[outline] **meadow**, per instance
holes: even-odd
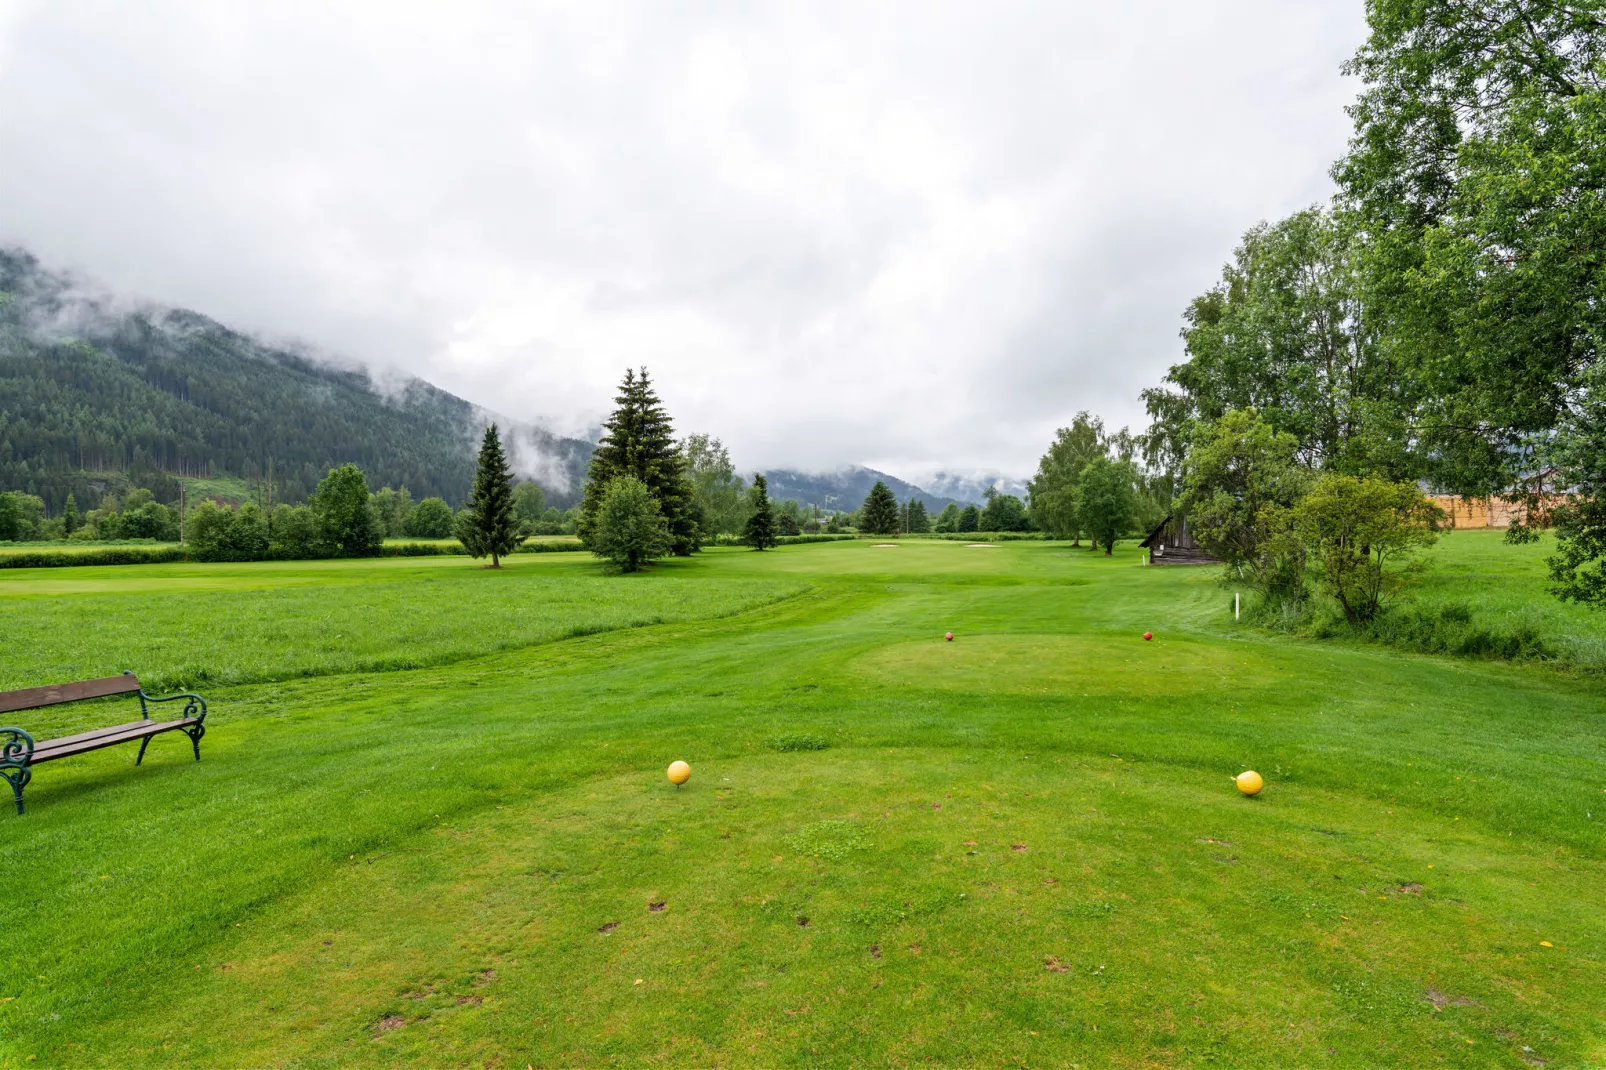
[[[1606,707],[1597,673],[1407,653],[1374,644],[1310,641],[1236,624],[1213,569],[1140,568],[1134,548],[1109,558],[1042,541],[978,546],[932,540],[882,547],[863,541],[710,552],[630,577],[607,576],[581,554],[518,555],[498,574],[459,558],[19,570],[0,575],[1,688],[133,668],[149,679],[199,681],[213,708],[198,764],[181,738],[160,737],[138,770],[127,747],[39,767],[24,818],[0,815],[9,932],[0,972],[0,1066],[293,1065],[901,1064],[1586,1066],[1606,1062]],[[1548,608],[1537,548],[1460,533],[1445,538],[1422,600],[1489,597],[1478,612],[1527,612],[1539,627],[1599,642],[1599,619]],[[38,734],[116,713],[89,705],[11,717]],[[1242,799],[1228,778],[1250,766],[1267,775],[1264,795]],[[691,783],[674,789],[662,771],[676,757],[692,763]]]

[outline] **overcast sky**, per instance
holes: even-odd
[[[1344,150],[1354,86],[1338,69],[1364,36],[1362,0],[829,3],[412,3],[0,0],[0,239],[123,290],[429,381],[497,411],[573,433],[601,420],[625,365],[648,364],[679,427],[723,436],[742,466],[867,464],[916,480],[936,469],[1030,474],[1054,429],[1084,407],[1137,430],[1145,421],[1136,395],[1180,357],[1180,310],[1213,282],[1246,227],[1330,196],[1329,165]]]

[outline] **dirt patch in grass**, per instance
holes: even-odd
[[[619,922],[615,921],[606,923],[598,928],[597,933],[605,935],[610,934],[619,927]]]

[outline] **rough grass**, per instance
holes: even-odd
[[[0,632],[6,636],[6,656],[0,666],[0,688],[110,675],[132,668],[151,689],[171,690],[353,672],[419,668],[577,635],[733,613],[798,592],[803,585],[795,581],[753,578],[730,581],[687,575],[671,583],[612,582],[587,561],[517,554],[495,573],[465,558],[159,565],[110,569],[56,569],[13,573],[0,582]]]
[[[427,668],[209,689],[215,715],[198,765],[180,740],[158,740],[140,770],[125,749],[40,767],[25,818],[0,818],[0,861],[8,875],[8,946],[0,961],[0,1065],[846,1065],[863,1063],[1346,1066],[1588,1066],[1606,1061],[1606,919],[1598,907],[1606,876],[1606,705],[1593,683],[1545,668],[1407,655],[1381,647],[1302,641],[1233,626],[1210,570],[1152,569],[1037,542],[981,551],[935,540],[891,553],[850,541],[760,553],[722,550],[636,578],[606,579],[593,601],[754,581],[806,592],[732,616],[605,632]],[[108,568],[31,599],[94,605],[96,584],[209,583],[251,598],[234,565],[184,572]],[[329,563],[298,578],[351,618],[377,564]],[[531,572],[473,573],[463,582],[529,582],[527,597],[585,575],[576,563],[530,560]],[[1268,777],[1262,797],[1242,799],[1228,778],[1248,766]],[[692,763],[692,781],[677,790],[663,776],[675,757]],[[787,735],[827,739],[829,750],[775,749]],[[426,578],[455,561],[383,562]]]
[[[1506,545],[1503,532],[1492,530],[1450,531],[1418,558],[1425,568],[1403,592],[1391,598],[1383,613],[1360,629],[1350,626],[1336,604],[1320,594],[1294,614],[1263,607],[1252,615],[1256,621],[1284,631],[1314,638],[1374,642],[1416,652],[1489,660],[1541,661],[1566,670],[1606,671],[1606,614],[1553,598],[1545,560],[1555,550],[1553,537],[1546,535],[1537,544]]]

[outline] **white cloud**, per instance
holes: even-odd
[[[1328,195],[1327,165],[1343,150],[1351,86],[1337,72],[1364,32],[1361,3],[988,3],[640,4],[44,3],[7,7],[0,3],[0,237],[128,291],[197,309],[239,327],[302,338],[355,359],[417,374],[489,408],[572,432],[599,422],[625,364],[648,364],[681,428],[721,434],[742,466],[865,463],[911,477],[939,469],[1029,472],[1055,426],[1088,407],[1114,425],[1143,423],[1137,394],[1177,358],[1180,309],[1212,281],[1243,228]]]

